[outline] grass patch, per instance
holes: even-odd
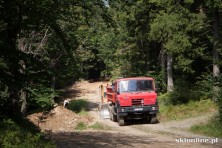
[[[105,126],[97,122],[92,125],[88,127],[95,130],[103,130],[107,129]]]
[[[222,121],[220,121],[218,117],[212,117],[212,118],[208,123],[204,124],[200,124],[192,126],[190,130],[191,131],[198,134],[202,134],[204,135],[220,138],[222,138],[222,126],[219,125],[222,125]]]
[[[75,129],[78,130],[85,130],[89,129],[98,130],[105,130],[109,128],[107,127],[106,127],[103,125],[97,122],[91,125],[90,126],[83,122],[79,122],[76,126]]]
[[[84,109],[82,109],[78,114],[82,116],[88,116],[90,114]]]
[[[179,120],[195,116],[202,115],[207,113],[216,111],[217,110],[217,106],[216,105],[213,101],[209,100],[194,101],[190,101],[190,102],[186,104],[174,105],[170,104],[166,105],[163,103],[162,104],[160,99],[159,109],[160,107],[160,112],[158,116],[159,120],[161,121],[178,120]]]
[[[80,100],[73,100],[69,102],[71,103],[69,103],[67,108],[75,112],[75,113],[79,113],[83,115],[86,114],[87,106],[88,106],[88,102],[87,101],[83,99],[78,99]]]
[[[76,125],[75,129],[78,130],[83,130],[87,129],[87,125],[83,122],[80,122]]]
[[[27,124],[27,122],[19,121],[21,124],[25,124],[27,126],[21,126],[16,122],[10,119],[5,120],[1,121],[0,124],[0,147],[39,147],[50,148],[54,148],[56,147],[53,143],[49,141],[44,139],[44,135],[37,131],[32,129],[33,128],[31,124],[32,123]]]

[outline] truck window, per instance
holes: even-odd
[[[150,80],[122,80],[124,81],[120,81],[119,85],[119,89],[120,93],[123,92],[131,92],[146,91],[151,91],[155,90],[153,88],[152,82],[154,81]]]

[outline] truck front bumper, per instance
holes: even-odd
[[[159,112],[159,107],[156,105],[153,105],[149,106],[141,106],[125,107],[119,107],[117,110],[118,116],[125,117],[123,116],[134,115],[148,115],[155,114]]]

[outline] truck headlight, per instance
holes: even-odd
[[[119,108],[118,111],[121,112],[125,112],[125,109],[123,108]]]

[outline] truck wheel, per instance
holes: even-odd
[[[117,114],[117,118],[119,126],[124,126],[125,125],[125,121],[123,117],[119,117]]]
[[[117,116],[115,115],[111,112],[110,113],[110,120],[116,122],[117,122]]]
[[[153,124],[157,123],[157,118],[156,114],[152,114],[151,116],[150,114],[150,123]]]
[[[117,122],[117,116],[113,114],[112,113],[113,119],[114,120],[112,121]]]
[[[124,118],[120,118],[118,121],[119,126],[124,126],[125,125],[125,121]]]
[[[116,116],[113,112],[114,108],[111,106],[109,106],[109,110],[110,120],[116,122],[117,122],[117,114]]]
[[[113,121],[113,117],[111,112],[109,112],[110,116],[110,120]]]

